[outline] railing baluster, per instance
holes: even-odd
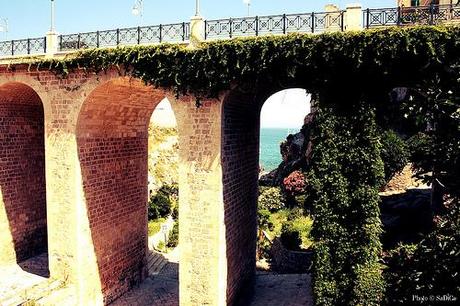
[[[119,46],[120,44],[120,31],[119,27],[116,31],[116,45]]]
[[[137,44],[140,45],[141,43],[141,28],[142,27],[138,26],[137,31]]]
[[[208,34],[208,23],[206,19],[204,22],[204,26],[205,30],[204,32],[205,40],[207,40]]]
[[[369,29],[370,27],[370,10],[368,7],[366,10],[366,28]]]
[[[48,52],[47,51],[46,37],[43,38],[44,53]],[[61,45],[62,43],[62,34],[61,36]]]
[[[11,55],[14,56],[14,40],[12,40],[11,43]]]
[[[229,37],[232,38],[233,26],[233,21],[231,17],[229,20]]]
[[[182,41],[185,41],[186,39],[186,35],[185,22],[183,22],[182,25]]]
[[[313,11],[311,14],[311,30],[313,34],[315,31],[315,14]]]
[[[27,39],[27,54],[30,55],[31,51],[30,43],[30,39]]]
[[[255,18],[255,35],[258,36],[259,34],[259,18],[257,15]]]
[[[163,27],[161,23],[159,26],[159,41],[161,44],[162,40],[162,29]]]
[[[77,49],[80,49],[81,43],[81,35],[79,32],[77,40]]]
[[[399,6],[397,10],[397,24],[398,26],[402,24],[402,8]]]
[[[282,20],[283,24],[283,34],[286,34],[287,30],[286,18],[286,14],[283,14]]]
[[[100,46],[100,33],[98,30],[96,33],[96,45],[98,49]]]

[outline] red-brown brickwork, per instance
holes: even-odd
[[[0,204],[3,203],[12,236],[17,261],[19,262],[45,251],[47,247],[46,209],[45,162],[44,125],[44,112],[42,102],[36,92],[28,86],[17,82],[11,82],[0,86],[0,186],[2,198]]]
[[[259,123],[260,107],[258,102],[251,96],[234,90],[224,101],[223,107],[222,142],[222,158],[226,235],[227,265],[228,272],[227,281],[227,302],[230,306],[235,303],[239,293],[243,290],[250,288],[249,284],[252,282],[255,272],[257,217],[258,178],[259,164]]]
[[[147,149],[148,134],[147,130],[150,117],[155,107],[164,97],[164,92],[156,91],[135,80],[120,78],[103,84],[91,93],[84,103],[78,120],[77,131],[78,152],[82,173],[84,193],[92,239],[94,246],[105,303],[109,303],[144,279],[146,275],[147,225]]]

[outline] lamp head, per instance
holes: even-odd
[[[243,3],[247,5],[250,5],[251,4],[251,0],[243,0]]]

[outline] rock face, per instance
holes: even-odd
[[[280,185],[283,181],[283,179],[296,170],[304,169],[308,166],[309,158],[311,151],[310,130],[314,117],[314,113],[310,113],[305,117],[304,124],[300,132],[294,134],[290,134],[284,142],[280,146],[280,152],[283,160],[277,168],[269,173],[261,176],[259,183],[263,186],[273,186]]]
[[[430,204],[431,192],[431,188],[414,188],[401,193],[381,193],[381,218],[383,225],[384,233],[382,236],[382,240],[385,247],[392,247],[401,242],[415,242],[420,239],[422,234],[429,232],[432,227],[432,222],[433,218]]]

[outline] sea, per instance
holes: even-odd
[[[261,128],[260,133],[260,163],[264,170],[264,172],[268,172],[278,167],[282,160],[280,152],[280,143],[284,141],[289,134],[293,134],[299,132],[300,128],[298,129],[286,128]]]

